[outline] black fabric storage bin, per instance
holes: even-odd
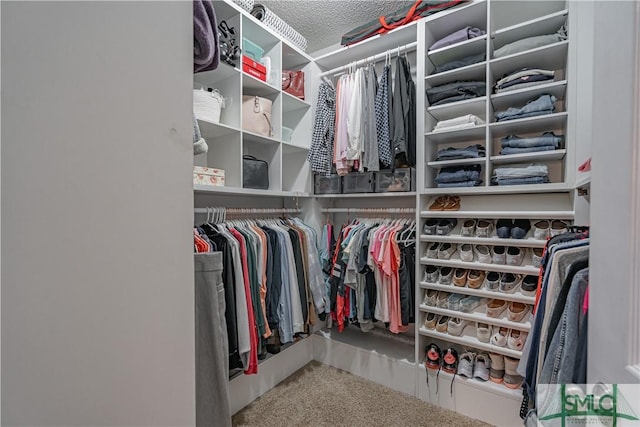
[[[342,184],[341,177],[338,175],[322,176],[324,175],[314,175],[314,194],[341,194],[342,190]]]
[[[342,177],[343,181],[342,186],[343,190],[343,194],[358,193],[370,193],[374,192],[375,186],[375,177],[373,172],[366,172],[364,173],[351,173]]]
[[[376,177],[375,182],[375,193],[392,192],[404,192],[415,191],[415,168],[398,168],[394,171],[388,170],[382,170],[378,172],[375,172]]]

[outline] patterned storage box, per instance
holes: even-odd
[[[374,173],[376,174],[375,185],[375,193],[392,192],[404,192],[415,191],[415,177],[416,173],[414,168],[398,168],[394,171],[388,170],[384,170]]]
[[[194,180],[194,184],[198,185],[221,186],[225,186],[225,171],[220,169],[211,168],[205,167],[194,166],[194,170],[193,174]]]
[[[314,194],[341,194],[342,188],[342,181],[340,176],[336,175],[327,176],[319,175],[314,175]]]
[[[375,177],[374,172],[366,172],[364,173],[351,173],[343,176],[343,194],[358,193],[373,193],[375,188]]]

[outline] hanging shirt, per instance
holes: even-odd
[[[390,128],[389,117],[390,101],[389,97],[390,77],[390,68],[387,64],[383,69],[375,99],[375,108],[376,130],[379,158],[380,162],[386,167],[390,167],[392,162],[391,148],[390,143]]]
[[[369,171],[379,171],[379,165],[378,142],[376,124],[376,120],[375,103],[378,84],[374,65],[371,63],[365,71],[365,89],[364,106],[363,139],[364,144],[362,165]]]
[[[307,159],[311,165],[312,172],[324,175],[329,175],[331,171],[335,130],[336,110],[336,92],[332,85],[323,81],[320,85],[318,95],[312,138],[312,144]]]

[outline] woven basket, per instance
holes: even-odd
[[[225,98],[221,95],[219,91],[215,89],[211,92],[200,89],[193,91],[193,99],[194,105],[193,109],[197,119],[198,119],[213,123],[219,123],[222,108],[225,106]]]

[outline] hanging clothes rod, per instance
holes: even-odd
[[[239,215],[266,214],[293,213],[300,213],[303,211],[298,208],[221,208],[217,207],[213,208],[195,208],[194,211],[195,214],[207,214],[213,211],[223,209],[226,214]]]
[[[416,212],[415,208],[323,208],[321,213],[392,213],[409,214],[413,214]]]
[[[417,42],[413,42],[397,48],[390,49],[384,52],[375,55],[371,57],[364,58],[335,68],[321,73],[318,75],[321,77],[337,74],[343,71],[348,69],[353,66],[363,65],[369,62],[377,62],[382,59],[386,58],[390,54],[392,58],[394,54],[398,54],[409,51],[415,50],[417,46]]]

